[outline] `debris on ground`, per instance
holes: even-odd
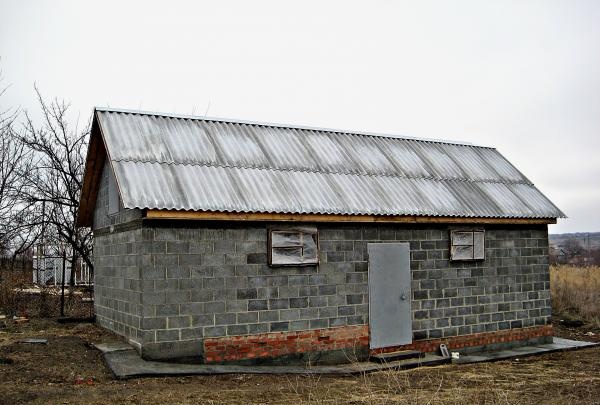
[[[16,324],[21,324],[29,322],[29,318],[25,317],[19,317],[15,316],[14,315],[13,320]]]
[[[91,378],[84,379],[83,377],[79,376],[75,379],[75,385],[87,385],[89,386],[94,385],[94,379],[90,377]]]
[[[47,345],[48,344],[48,340],[46,339],[26,338],[28,339],[23,339],[19,341],[20,343],[37,344],[43,344]]]
[[[560,321],[560,325],[561,324],[568,327],[580,327],[584,325],[584,323],[582,320],[578,319],[561,319]]]

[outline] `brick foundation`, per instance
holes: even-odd
[[[368,325],[361,325],[306,331],[268,333],[248,336],[238,336],[211,338],[204,339],[204,359],[206,363],[234,362],[244,360],[275,358],[303,353],[324,352],[347,349],[368,348],[369,340],[369,334]],[[443,343],[447,345],[449,349],[458,349],[495,344],[529,340],[553,335],[552,325],[545,325],[536,327],[522,328],[496,332],[482,333],[438,339],[423,340],[407,345],[370,350],[371,354],[411,349],[426,352],[434,352],[439,349],[439,345]]]
[[[390,352],[400,350],[418,350],[424,352],[434,352],[438,350],[440,344],[446,344],[449,349],[461,349],[465,348],[520,341],[525,341],[533,339],[552,336],[553,332],[552,325],[544,325],[535,327],[523,328],[492,332],[482,333],[452,337],[441,339],[433,339],[413,342],[412,344],[371,350],[371,354]]]
[[[268,358],[275,358],[293,354],[315,352],[323,352],[360,347],[368,347],[369,338],[367,325],[360,325],[305,331],[268,333],[259,335],[210,338],[204,339],[204,358],[206,363],[213,363]]]

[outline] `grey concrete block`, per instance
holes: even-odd
[[[197,255],[200,256],[200,262],[196,263],[191,263],[190,261],[192,260],[187,260],[189,265],[197,265],[202,264],[208,266],[220,266],[225,264],[225,258],[224,254],[220,253],[214,253],[212,254]]]
[[[214,301],[212,302],[206,302],[204,305],[204,309],[206,313],[221,313],[225,312],[225,302],[223,301]]]
[[[229,313],[237,313],[246,312],[248,309],[248,301],[246,300],[229,300],[227,301],[226,302],[226,312]]]
[[[249,253],[247,256],[247,264],[266,264],[267,262],[267,254],[265,253]]]
[[[299,320],[300,318],[300,313],[298,309],[284,309],[279,311],[279,319],[282,321],[288,321]]]
[[[265,323],[262,323],[258,324],[254,324],[248,325],[248,330],[250,335],[262,334],[265,333],[269,332],[269,324]]]
[[[236,314],[237,318],[237,323],[240,324],[253,324],[258,322],[258,312],[240,312]]]
[[[290,307],[290,299],[270,299],[269,302],[269,309],[273,310],[274,309],[286,309]]]
[[[152,330],[159,329],[166,329],[167,327],[166,317],[146,317],[142,319],[141,326],[142,329]]]
[[[217,289],[221,289],[225,287],[225,278],[223,277],[217,277],[213,278],[206,278],[204,279],[202,284],[204,289],[209,289],[213,290]]]
[[[147,360],[183,359],[197,359],[202,357],[202,344],[201,339],[190,339],[174,342],[163,342],[143,344],[142,348],[141,357]],[[182,337],[184,333],[182,329]]]
[[[236,322],[236,318],[237,318],[235,313],[222,313],[220,314],[215,314],[215,325],[226,325],[235,324]]]
[[[205,327],[203,331],[203,335],[206,337],[219,337],[226,336],[226,326],[207,326],[209,327]]]
[[[308,298],[306,297],[301,297],[299,298],[290,298],[289,301],[289,307],[292,308],[303,308],[308,307]]]
[[[157,330],[156,333],[156,338],[157,342],[163,342],[168,341],[166,342],[178,341],[179,339],[179,330],[177,329],[173,329],[169,330]]]
[[[248,325],[228,325],[227,328],[227,335],[230,336],[247,335],[249,330],[249,329]]]
[[[167,320],[167,329],[176,329],[187,328],[191,326],[191,316],[179,316],[175,317],[168,317]]]
[[[163,304],[161,305],[157,305],[155,306],[155,310],[156,316],[170,316],[179,315],[179,305],[177,304]]]
[[[267,310],[268,308],[268,301],[266,300],[250,300],[248,303],[248,310],[251,311],[256,311]]]
[[[289,322],[274,322],[270,324],[270,332],[284,332],[289,330]]]
[[[191,326],[194,327],[213,326],[215,323],[213,314],[198,314],[200,315],[196,315],[192,316],[191,321]]]
[[[249,288],[245,289],[238,289],[236,295],[237,293],[237,299],[240,300],[256,299],[257,297],[257,292],[256,288]]]
[[[191,290],[191,301],[196,302],[206,302],[211,301],[215,298],[213,292],[214,291],[201,289]]]
[[[167,291],[166,294],[166,303],[169,304],[178,304],[187,303],[190,301],[190,297],[191,295],[190,291],[180,291],[177,290],[173,291]]]
[[[190,247],[189,242],[185,241],[167,241],[166,244],[166,253],[173,254],[179,254],[181,253],[188,254],[189,252]]]
[[[267,285],[272,287],[275,286],[287,286],[288,284],[288,277],[286,276],[272,276],[267,278]]]

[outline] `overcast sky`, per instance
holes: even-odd
[[[570,217],[550,227],[550,232],[600,231],[600,1],[364,1],[240,2],[10,1],[0,0],[0,66],[9,89],[0,102],[0,107],[16,106],[35,110],[34,81],[46,96],[68,100],[83,122],[88,121],[94,105],[285,123],[463,141],[495,147]]]

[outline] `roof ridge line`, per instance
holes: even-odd
[[[462,141],[456,141],[441,139],[416,137],[405,135],[390,134],[329,128],[321,127],[315,127],[292,124],[286,124],[270,122],[263,122],[231,118],[219,117],[198,116],[182,114],[169,113],[104,107],[97,106],[93,108],[98,111],[107,112],[155,116],[159,117],[181,119],[226,123],[257,126],[264,126],[273,128],[290,129],[325,132],[329,133],[371,137],[389,139],[395,139],[428,143],[435,143],[496,150],[495,147],[474,144],[470,142]]]
[[[142,163],[174,166],[178,165],[185,166],[195,166],[223,168],[246,169],[266,170],[282,172],[297,172],[342,175],[356,175],[376,177],[402,178],[410,180],[429,180],[441,182],[444,181],[450,181],[474,183],[503,184],[521,184],[534,186],[533,183],[526,181],[498,181],[489,179],[481,180],[475,180],[464,178],[441,178],[429,176],[429,177],[410,176],[398,174],[380,173],[367,173],[343,171],[322,171],[306,169],[307,170],[301,170],[293,168],[280,168],[264,166],[245,166],[207,163],[181,163],[173,161],[169,162],[165,161],[159,161],[136,159],[110,159],[115,162]]]

